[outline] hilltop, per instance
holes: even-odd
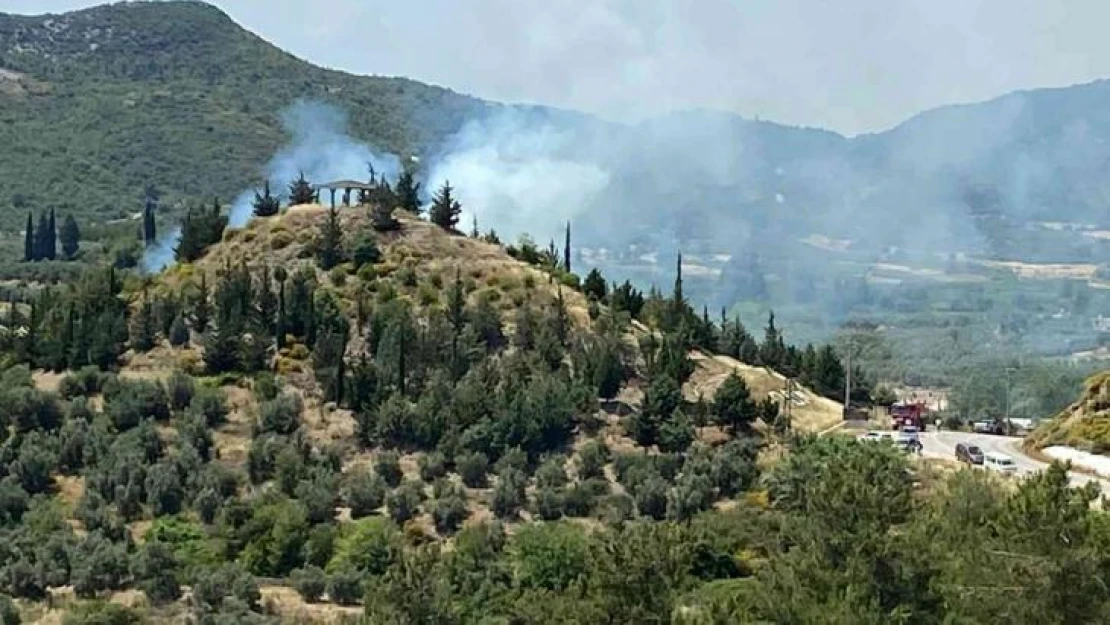
[[[153,277],[117,274],[114,268],[96,269],[72,285],[25,292],[6,312],[0,339],[4,385],[0,400],[18,433],[12,443],[23,458],[44,454],[39,470],[18,470],[27,479],[7,486],[58,506],[54,538],[81,550],[103,541],[95,566],[135,558],[136,574],[96,576],[93,569],[60,574],[39,555],[26,555],[48,571],[25,587],[0,581],[0,589],[31,601],[48,592],[68,611],[97,596],[147,607],[157,622],[188,611],[217,614],[239,609],[221,604],[202,571],[220,562],[236,564],[210,582],[260,587],[246,605],[296,622],[328,622],[362,600],[361,585],[377,566],[363,559],[382,540],[392,549],[441,544],[448,552],[490,528],[526,537],[541,519],[591,534],[637,519],[688,521],[705,512],[767,505],[755,482],[763,464],[780,452],[791,431],[816,432],[840,421],[841,407],[801,385],[787,398],[784,375],[711,352],[718,344],[801,368],[821,382],[839,364],[813,356],[794,363],[797,352],[772,331],[761,348],[734,321],[722,329],[698,319],[677,289],[672,299],[568,272],[564,255],[443,229],[412,214],[363,205],[334,208],[302,203],[234,230],[190,212],[190,223],[209,237],[203,251]],[[178,600],[184,582],[195,599]],[[9,514],[24,514],[16,496]]]

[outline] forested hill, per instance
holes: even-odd
[[[490,105],[473,98],[403,78],[363,77],[319,68],[284,52],[242,28],[216,8],[200,2],[118,3],[62,15],[29,17],[0,14],[0,172],[0,226],[8,231],[18,226],[27,208],[53,207],[80,217],[113,218],[137,212],[148,185],[154,185],[168,198],[233,197],[261,176],[261,167],[287,139],[278,112],[300,98],[334,102],[350,114],[351,134],[381,149],[400,154],[411,153],[456,131],[463,119]]]

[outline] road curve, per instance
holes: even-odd
[[[941,430],[920,433],[920,439],[923,446],[922,453],[926,456],[940,458],[955,459],[955,446],[962,442],[979,446],[985,452],[994,452],[1006,454],[1012,458],[1017,466],[1017,475],[1026,475],[1047,468],[1048,464],[1032,458],[1025,454],[1021,446],[1022,438]],[[1073,471],[1068,473],[1072,486],[1081,486],[1093,481],[1101,487],[1104,496],[1110,497],[1110,481]]]

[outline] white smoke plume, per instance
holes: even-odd
[[[460,228],[469,229],[475,216],[482,231],[495,229],[503,240],[510,241],[525,233],[542,237],[561,232],[566,222],[571,222],[594,203],[600,194],[610,183],[610,173],[581,153],[582,145],[570,132],[551,125],[528,120],[525,115],[505,109],[486,118],[468,122],[449,142],[440,155],[432,159],[426,178],[426,191],[429,195],[445,182],[450,181],[463,208]]]
[[[395,179],[400,171],[400,160],[394,155],[382,152],[351,137],[348,133],[348,119],[345,112],[331,105],[312,101],[298,101],[283,111],[281,115],[283,127],[291,139],[290,143],[273,156],[260,172],[258,186],[245,189],[234,201],[229,212],[229,227],[243,227],[252,216],[252,201],[263,180],[268,180],[272,193],[284,199],[290,182],[303,172],[310,182],[319,183],[341,180],[367,180],[369,176],[368,165],[372,165],[376,173]],[[148,272],[158,272],[174,262],[174,251],[181,233],[180,227],[176,227],[144,252],[142,268]]]

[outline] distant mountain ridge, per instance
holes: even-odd
[[[774,255],[767,242],[798,239],[812,233],[863,243],[866,247],[914,249],[922,253],[968,251],[1002,257],[1024,255],[1042,260],[1101,261],[1107,257],[1107,242],[1029,231],[1033,221],[1105,222],[1110,190],[1110,83],[1103,81],[1066,88],[1015,92],[984,103],[941,107],[922,113],[887,131],[848,138],[826,130],[793,127],[705,111],[675,113],[629,127],[547,107],[506,107],[403,78],[363,77],[316,67],[282,51],[239,26],[219,10],[200,1],[118,3],[56,16],[0,16],[0,88],[0,160],[0,208],[0,226],[10,230],[21,226],[24,209],[52,206],[89,217],[112,218],[132,213],[148,185],[155,185],[169,200],[202,196],[232,197],[260,176],[259,168],[286,140],[277,113],[299,97],[334,102],[349,112],[352,135],[396,154],[436,154],[465,123],[506,109],[569,132],[577,138],[564,148],[565,158],[587,158],[616,175],[588,213],[605,240],[614,240],[607,228],[620,225],[620,239],[633,240],[646,231],[681,247],[692,241]]]

